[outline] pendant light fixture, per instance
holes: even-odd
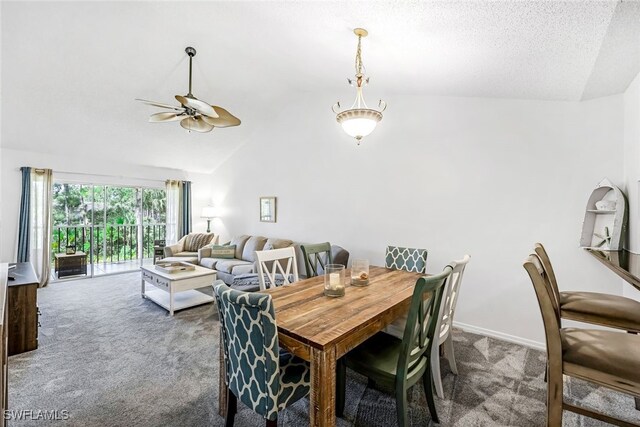
[[[358,42],[355,61],[355,80],[348,79],[349,84],[356,87],[356,98],[351,108],[340,112],[341,105],[338,101],[333,107],[333,112],[337,114],[336,119],[346,133],[350,136],[355,138],[359,145],[363,137],[371,134],[383,117],[382,113],[386,108],[386,102],[379,100],[378,106],[380,110],[372,109],[368,108],[366,104],[362,93],[364,85],[368,84],[369,80],[364,73],[366,70],[363,64],[361,56],[361,40],[368,35],[367,29],[357,28],[353,31],[358,38]]]

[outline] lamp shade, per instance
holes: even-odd
[[[215,207],[211,206],[205,206],[207,207],[203,207],[201,215],[202,218],[214,218],[218,216],[217,214],[217,210]]]
[[[378,111],[370,109],[352,109],[344,111],[337,116],[337,120],[341,125],[344,131],[349,135],[359,140],[373,132],[377,124],[382,118],[382,114]]]

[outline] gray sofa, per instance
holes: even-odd
[[[211,249],[208,245],[198,251],[198,262],[200,266],[216,270],[218,279],[222,280],[231,287],[246,290],[254,290],[254,284],[247,286],[248,283],[255,283],[252,277],[257,278],[257,266],[255,256],[255,251],[276,249],[294,246],[296,253],[296,259],[300,278],[306,277],[306,272],[304,260],[300,245],[305,243],[291,241],[287,239],[271,238],[256,236],[243,235],[234,237],[227,245],[236,245],[234,259],[211,258]],[[332,259],[333,263],[347,265],[350,253],[340,246],[332,245]]]

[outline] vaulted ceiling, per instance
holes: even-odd
[[[205,172],[210,172],[245,141],[262,137],[281,106],[295,104],[297,99],[323,94],[349,102],[353,94],[345,79],[352,75],[356,40],[351,29],[361,25],[371,33],[363,42],[363,59],[371,78],[370,99],[382,97],[390,101],[405,94],[579,101],[623,92],[640,68],[640,3],[611,1],[398,2],[155,2],[1,2],[2,48],[2,147],[44,152],[66,152],[112,160]],[[188,62],[184,47],[195,46],[193,93],[199,98],[228,109],[244,121],[240,128],[216,129],[210,134],[188,134],[176,123],[148,124],[148,115],[158,110],[134,102],[137,97],[172,103],[174,94],[186,94]],[[329,126],[333,121],[327,104]]]

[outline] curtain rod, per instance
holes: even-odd
[[[64,171],[54,170],[54,172],[66,174],[77,175],[82,175],[87,176],[87,175],[103,177],[111,178],[128,179],[146,180],[147,181],[160,182],[164,183],[166,180],[135,177],[129,176],[117,175],[99,174],[91,173],[69,172]]]
[[[121,176],[114,175],[102,174],[91,173],[71,172],[57,170],[53,170],[54,173],[58,173],[74,175],[93,176],[105,177],[110,178],[129,179],[146,180],[144,181],[160,182],[164,183],[167,180],[154,179],[135,177],[119,175]],[[45,169],[41,168],[31,168],[36,172],[44,172]]]

